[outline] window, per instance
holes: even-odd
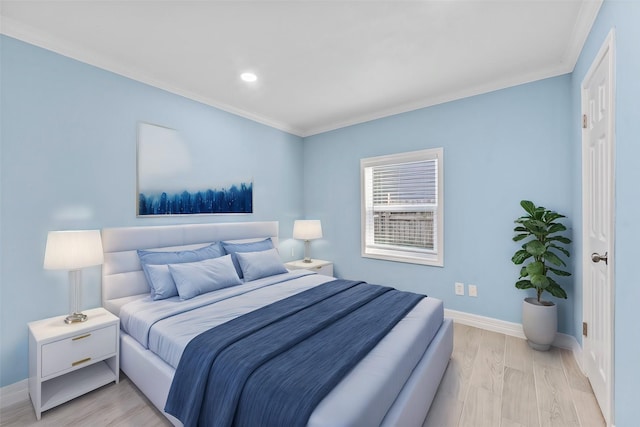
[[[362,256],[395,261],[439,266],[443,266],[443,187],[442,178],[443,148],[437,148],[393,155],[361,159],[362,210]]]

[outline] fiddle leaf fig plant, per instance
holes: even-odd
[[[562,269],[566,264],[561,257],[563,256],[570,257],[570,252],[563,246],[571,243],[570,239],[560,234],[568,229],[557,220],[567,217],[543,207],[537,207],[532,201],[524,200],[519,203],[527,213],[515,220],[516,226],[514,230],[515,234],[513,241],[524,241],[522,247],[512,256],[512,262],[517,265],[522,265],[519,279],[514,285],[519,289],[536,289],[538,303],[546,305],[552,304],[541,300],[541,295],[545,291],[558,298],[567,298],[566,292],[555,280],[552,276],[570,276],[570,273]]]

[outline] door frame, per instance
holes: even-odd
[[[581,83],[581,117],[588,113],[588,109],[585,86],[592,77],[598,65],[609,55],[607,64],[609,71],[611,85],[608,106],[610,114],[610,119],[608,132],[610,136],[610,164],[611,178],[608,189],[611,195],[609,231],[608,265],[607,272],[609,283],[610,312],[611,318],[608,342],[604,343],[604,351],[609,359],[609,372],[605,373],[609,380],[606,385],[606,402],[599,402],[603,414],[608,425],[614,425],[614,377],[615,369],[614,365],[615,315],[615,197],[615,82],[615,29],[612,28],[609,33]],[[585,296],[587,271],[588,264],[592,262],[588,248],[588,231],[586,226],[588,209],[587,179],[586,166],[587,159],[586,152],[586,133],[583,129],[581,138],[582,156],[582,253],[583,303],[583,320],[588,320],[591,315]],[[584,337],[582,346],[584,349]]]

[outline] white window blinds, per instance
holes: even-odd
[[[441,189],[442,149],[437,149],[364,159],[361,162],[363,189],[363,256],[434,265],[442,265],[442,198]]]

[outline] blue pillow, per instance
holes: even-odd
[[[160,300],[179,295],[174,281],[172,277],[167,264],[150,264],[146,266],[146,271],[152,285],[153,292],[152,299],[155,300]]]
[[[279,255],[278,251],[274,248],[269,250],[257,252],[253,252],[237,253],[237,258],[243,274],[245,281],[250,281],[278,274],[288,273]]]
[[[270,237],[266,239],[261,241],[245,243],[239,243],[221,242],[223,248],[226,254],[230,254],[232,258],[233,263],[240,278],[244,277],[243,276],[242,270],[238,262],[236,254],[240,252],[242,253],[247,252],[255,252],[268,250],[274,248],[273,242],[272,242]]]
[[[238,276],[233,265],[230,255],[191,263],[169,264],[168,268],[175,282],[180,298],[184,300],[189,299],[201,294],[228,287],[243,284]]]
[[[216,258],[224,255],[224,251],[217,241],[207,246],[193,250],[173,251],[153,251],[137,250],[138,256],[147,281],[151,289],[151,297],[155,300],[164,298],[165,297],[156,298],[156,286],[148,270],[148,265],[171,264],[200,261],[206,259]],[[160,285],[165,290],[163,285],[166,285],[166,281]],[[178,295],[177,290],[172,296]]]

